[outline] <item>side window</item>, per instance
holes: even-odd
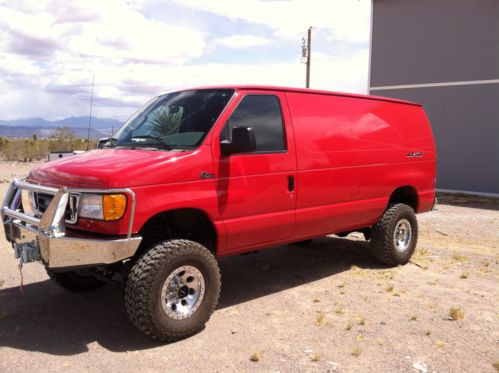
[[[283,123],[279,100],[276,96],[270,95],[249,95],[244,97],[242,101],[238,105],[221,132],[220,141],[230,139],[231,129],[235,127],[252,127],[255,133],[256,147],[256,152],[268,152],[281,151],[286,149],[284,136]]]

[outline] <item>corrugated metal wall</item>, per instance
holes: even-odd
[[[422,103],[425,107],[434,131],[438,154],[438,167],[437,188],[444,189],[499,194],[499,0],[373,0],[373,17],[371,51],[370,94],[406,99]]]

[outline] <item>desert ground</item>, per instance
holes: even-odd
[[[20,291],[20,273],[11,248],[0,234],[0,372],[44,371],[147,372],[240,371],[323,372],[495,372],[499,370],[499,200],[459,196],[443,196],[436,211],[419,215],[420,234],[417,252],[409,264],[395,268],[381,267],[370,257],[367,242],[354,232],[346,239],[330,236],[316,239],[306,246],[282,246],[244,255],[220,259],[222,286],[220,303],[204,331],[188,339],[168,345],[159,344],[145,337],[132,326],[125,314],[122,291],[108,285],[92,293],[77,294],[64,291],[49,280],[42,265],[36,263],[23,266],[24,296]],[[0,195],[2,199],[10,178],[24,176],[34,164],[2,162],[0,166]]]

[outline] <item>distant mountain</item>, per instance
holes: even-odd
[[[48,138],[54,131],[56,127],[26,126],[10,126],[0,125],[0,136],[12,138],[30,138],[35,133],[39,139]],[[96,130],[92,128],[90,132],[90,138],[95,139],[105,137],[110,135],[111,129],[109,132],[105,129],[100,130]],[[86,138],[88,135],[88,128],[70,128],[76,136],[82,138]]]
[[[0,120],[0,136],[23,138],[31,137],[34,133],[40,138],[48,138],[57,127],[68,127],[79,137],[87,138],[88,130],[89,116],[82,117],[71,117],[60,120],[48,121],[42,118],[32,118],[12,120]],[[97,138],[109,136],[113,130],[116,131],[123,123],[117,120],[108,118],[102,118],[92,117],[91,124],[91,129],[90,138]]]

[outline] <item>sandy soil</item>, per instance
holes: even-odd
[[[499,359],[499,202],[485,199],[460,197],[444,197],[437,211],[420,215],[420,241],[412,263],[393,269],[380,267],[370,257],[367,243],[353,233],[347,240],[332,236],[316,239],[306,247],[284,246],[220,260],[223,284],[220,304],[204,331],[186,340],[168,345],[160,345],[143,336],[128,322],[124,309],[122,292],[110,286],[88,294],[70,294],[50,282],[41,264],[31,264],[24,267],[24,297],[19,290],[20,275],[11,249],[2,237],[0,245],[0,371],[104,371],[180,372],[205,371],[242,371],[323,372],[327,371],[354,372],[359,371],[495,372]],[[0,163],[0,181],[25,174],[31,165]],[[450,320],[450,308],[458,308],[465,314],[461,320]],[[2,199],[7,185],[2,183],[0,189]]]

